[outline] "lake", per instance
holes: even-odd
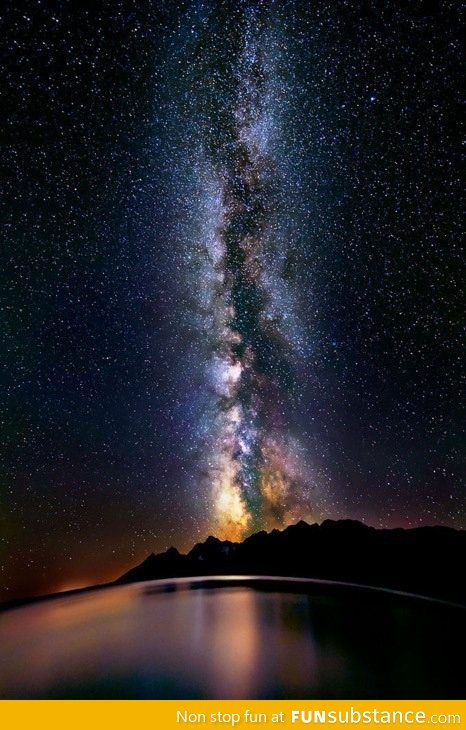
[[[464,696],[466,679],[457,658],[459,653],[464,667],[465,608],[402,595],[329,582],[263,578],[229,578],[180,579],[132,584],[60,596],[0,613],[0,698],[208,698],[212,699],[295,698],[458,698]]]

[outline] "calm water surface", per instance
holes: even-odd
[[[308,698],[383,698],[464,697],[466,678],[457,658],[464,655],[465,609],[395,595],[328,584],[287,582],[272,579],[240,580],[185,579],[134,584],[57,598],[0,613],[0,698]]]

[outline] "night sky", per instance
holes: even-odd
[[[211,533],[232,540],[299,520],[354,518],[377,527],[441,524],[466,528],[462,346],[464,334],[464,256],[459,245],[462,213],[460,104],[461,66],[459,2],[324,0],[115,0],[87,2],[80,0],[7,0],[2,4],[1,291],[0,582],[4,597],[63,589],[115,577],[150,553],[175,545],[184,551]]]

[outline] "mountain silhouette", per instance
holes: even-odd
[[[205,542],[196,544],[188,554],[181,554],[173,547],[163,553],[150,555],[141,563],[117,579],[114,584],[167,578],[224,575],[251,575],[301,577],[350,582],[410,592],[466,604],[466,588],[462,571],[466,550],[466,532],[440,526],[405,529],[377,529],[352,520],[326,521],[319,525],[301,521],[282,530],[261,531],[250,536],[240,543],[220,540],[210,535]]]

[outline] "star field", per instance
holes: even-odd
[[[459,6],[448,2],[253,1],[160,2],[147,0],[91,2],[5,2],[2,21],[2,299],[0,489],[0,583],[6,596],[46,591],[111,578],[152,551],[174,545],[183,550],[210,533],[235,538],[300,519],[353,518],[384,527],[442,524],[465,528],[463,407],[464,255],[461,246],[461,51]]]

